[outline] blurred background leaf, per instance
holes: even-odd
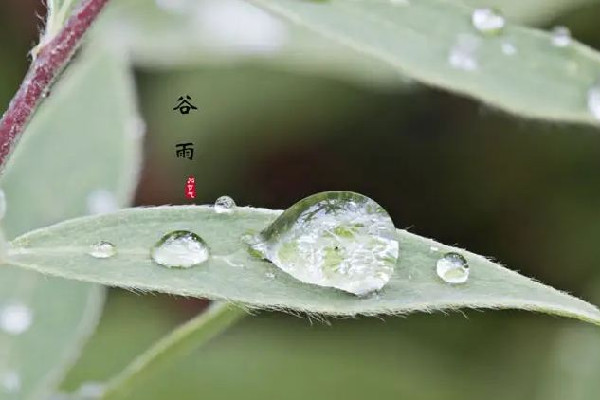
[[[128,67],[119,55],[97,47],[95,53],[86,53],[67,70],[64,77],[39,109],[10,158],[0,181],[0,185],[6,193],[8,212],[1,225],[10,238],[29,230],[68,218],[126,204],[131,200],[140,161],[139,120],[136,116],[134,91]],[[0,267],[0,317],[8,329],[0,330],[0,399],[37,399],[45,397],[62,379],[66,370],[76,359],[85,340],[95,329],[102,308],[104,291],[103,287],[50,278],[4,265]],[[11,323],[19,329],[11,331]]]
[[[398,227],[409,227],[416,233],[494,257],[521,272],[593,302],[597,288],[589,288],[589,282],[600,279],[599,262],[600,140],[597,130],[572,125],[522,121],[500,114],[474,102],[412,84],[410,92],[395,85],[367,85],[325,64],[328,74],[311,72],[311,60],[307,55],[302,58],[307,67],[266,61],[243,55],[222,63],[181,65],[166,53],[164,62],[177,68],[150,68],[151,63],[140,65],[136,74],[143,114],[147,120],[146,163],[137,193],[136,204],[186,204],[183,188],[188,175],[195,175],[198,183],[198,204],[213,202],[219,195],[230,194],[240,204],[282,209],[309,193],[340,188],[367,193],[389,210]],[[248,319],[139,392],[134,399],[195,399],[200,395],[213,399],[262,399],[283,393],[292,399],[344,397],[348,399],[383,398],[495,400],[543,398],[556,375],[549,375],[564,331],[587,329],[579,323],[510,311],[501,312],[440,315],[416,315],[406,319],[333,320],[332,327],[284,315],[265,313]],[[65,382],[65,390],[75,390],[84,382],[107,380],[170,328],[201,310],[205,303],[166,296],[134,295],[112,290],[98,331]],[[22,77],[26,63],[26,53],[37,36],[34,6],[42,13],[38,0],[11,0],[0,4],[0,100],[5,106]],[[599,2],[545,1],[520,1],[521,6],[537,5],[530,15],[545,15],[535,26],[567,25],[581,43],[600,47]],[[576,397],[583,375],[574,376],[559,369],[562,398],[596,400],[597,393],[582,389],[583,397]],[[189,92],[199,112],[184,116],[172,111],[178,97]],[[175,143],[194,141],[196,154],[193,162],[175,158]],[[600,347],[592,331],[581,351],[594,355]],[[577,345],[567,339],[562,349],[577,357]],[[313,56],[327,62],[327,51]],[[520,3],[506,0],[507,7]]]

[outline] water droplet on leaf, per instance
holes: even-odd
[[[215,212],[220,213],[226,213],[228,214],[233,212],[236,206],[236,205],[234,201],[231,197],[227,196],[221,196],[215,201],[214,208]]]
[[[469,268],[467,262],[463,256],[455,252],[445,253],[445,255],[437,261],[436,266],[437,275],[443,280],[448,283],[463,283],[467,281],[469,276]]]
[[[491,34],[495,35],[500,33],[503,29],[505,25],[505,20],[502,14],[498,11],[493,9],[487,8],[483,8],[474,10],[471,16],[471,21],[473,26],[479,31],[485,34]]]
[[[516,46],[511,43],[507,42],[503,42],[501,45],[502,52],[506,55],[513,55],[517,53],[517,49]]]
[[[171,267],[188,268],[202,263],[208,260],[210,254],[208,246],[201,237],[189,231],[179,230],[167,234],[160,239],[151,250],[151,256],[154,262],[162,266]]]
[[[478,63],[476,54],[480,45],[481,39],[472,35],[462,34],[457,37],[457,41],[451,48],[448,57],[448,62],[452,67],[466,71],[473,71],[478,69]]]
[[[91,192],[87,195],[86,203],[88,214],[97,215],[109,213],[117,211],[119,208],[117,200],[114,194],[107,190],[103,189],[99,189]]]
[[[572,41],[572,38],[570,30],[567,27],[560,26],[553,28],[552,35],[552,45],[559,47],[565,47],[570,45]]]
[[[101,241],[92,245],[89,250],[88,254],[96,258],[100,258],[100,259],[113,257],[117,252],[116,246],[109,242],[105,241]]]
[[[588,94],[587,102],[589,111],[595,119],[600,120],[600,82],[598,82],[589,89]]]
[[[300,281],[317,285],[337,288],[358,295],[364,295],[380,289],[390,280],[398,258],[399,247],[394,226],[390,217],[384,209],[371,199],[358,193],[348,192],[324,192],[307,197],[289,208],[261,233],[246,241],[253,251],[258,253],[284,271]]]
[[[0,375],[0,388],[6,393],[16,393],[20,391],[21,387],[21,380],[20,376],[17,372],[13,371],[6,371]]]
[[[32,323],[33,319],[32,310],[26,305],[20,302],[13,301],[15,302],[10,302],[4,305],[0,308],[0,330],[1,330],[10,335],[16,336],[22,334],[28,330]]]

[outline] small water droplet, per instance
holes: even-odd
[[[88,254],[93,257],[102,259],[107,258],[114,257],[117,253],[116,245],[115,247],[112,243],[105,241],[101,241],[90,246]]]
[[[246,237],[245,241],[254,252],[258,253],[284,271],[300,281],[326,287],[334,287],[361,296],[382,288],[390,279],[398,258],[399,248],[394,226],[388,213],[370,198],[353,192],[324,192],[305,198],[288,209],[268,227],[264,231],[250,239]]]
[[[229,214],[233,212],[236,206],[235,202],[234,201],[231,197],[227,196],[221,196],[216,200],[214,205],[214,209],[216,213],[224,213]]]
[[[445,255],[437,261],[436,266],[437,275],[443,280],[448,283],[463,283],[467,281],[469,276],[469,267],[467,262],[463,256],[455,252],[445,253]]]
[[[587,102],[589,111],[595,119],[600,120],[600,81],[594,85],[589,89],[588,94]]]
[[[471,16],[471,21],[473,26],[479,31],[485,34],[491,34],[495,35],[500,33],[503,29],[505,25],[505,20],[503,16],[499,11],[489,8],[482,8],[474,10]]]
[[[86,200],[86,203],[88,214],[97,215],[109,213],[117,211],[119,208],[117,200],[114,194],[108,190],[102,189],[98,189],[89,193]]]
[[[4,305],[0,309],[0,330],[1,330],[10,335],[16,336],[22,334],[28,330],[33,321],[33,317],[32,310],[26,305],[20,302],[14,301]]]
[[[154,262],[162,266],[171,267],[188,268],[202,263],[208,260],[210,254],[208,246],[201,237],[189,231],[181,230],[177,230],[169,233],[163,236],[155,245],[151,251],[151,256]]]
[[[4,190],[0,189],[0,220],[2,220],[6,214],[7,206],[6,196]]]
[[[570,45],[572,41],[571,31],[566,27],[562,26],[558,26],[553,29],[552,34],[552,44],[557,47],[565,47]]]
[[[267,272],[266,271],[265,276],[270,279],[274,279],[275,278],[275,274],[272,272]]]
[[[133,116],[128,119],[126,123],[126,129],[127,135],[131,138],[135,140],[143,138],[146,132],[147,128],[146,123],[142,117],[138,116]]]
[[[502,52],[506,55],[513,55],[517,53],[517,49],[516,46],[511,43],[507,42],[503,42],[501,45]]]
[[[473,71],[478,69],[478,63],[476,54],[482,40],[472,35],[462,34],[457,37],[457,41],[451,48],[448,57],[448,62],[452,67],[466,71]]]
[[[103,383],[90,381],[90,382],[83,382],[77,391],[77,399],[88,400],[99,399],[103,396],[105,389]]]
[[[20,391],[21,387],[21,380],[20,376],[17,372],[13,371],[8,371],[0,374],[0,386],[5,393],[16,393]]]
[[[430,246],[430,250],[431,252],[435,252],[439,251],[439,247],[435,246]]]

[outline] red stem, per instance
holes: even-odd
[[[55,79],[67,64],[77,49],[84,34],[96,18],[108,0],[84,0],[80,6],[75,10],[62,29],[54,38],[40,49],[20,87],[0,121],[0,165],[3,165],[15,142],[22,133],[28,122]]]

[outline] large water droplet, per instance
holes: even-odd
[[[471,16],[471,21],[473,26],[479,31],[485,34],[499,34],[503,29],[505,25],[505,19],[499,11],[493,9],[487,8],[483,8],[474,10]]]
[[[463,256],[455,252],[445,253],[445,255],[437,261],[436,266],[437,275],[443,280],[448,283],[463,283],[467,281],[469,276],[469,268],[467,262]]]
[[[226,213],[228,214],[233,212],[236,206],[235,202],[231,197],[227,196],[221,196],[215,201],[214,208],[215,212],[220,213]]]
[[[559,47],[565,47],[570,45],[572,41],[572,38],[570,30],[567,27],[560,26],[553,28],[552,35],[552,45]]]
[[[88,254],[96,258],[100,258],[100,259],[113,257],[117,252],[116,246],[109,242],[103,241],[99,241],[101,242],[96,243],[91,246]]]
[[[208,260],[210,254],[208,246],[201,237],[189,231],[179,230],[167,234],[160,239],[151,250],[151,256],[154,262],[162,266],[171,267],[188,268],[202,263]]]
[[[589,89],[588,94],[587,102],[589,111],[595,119],[600,120],[600,81],[594,85]]]
[[[462,34],[457,37],[456,43],[451,48],[448,57],[448,62],[452,67],[466,71],[473,71],[478,69],[477,52],[481,42],[481,39],[472,35]]]
[[[21,380],[20,376],[17,372],[13,371],[6,371],[0,375],[0,387],[4,393],[16,393],[20,391],[21,387]]]
[[[1,330],[10,335],[17,336],[27,331],[32,324],[33,318],[32,310],[26,305],[17,301],[13,301],[3,305],[0,309],[0,330]]]
[[[3,219],[6,214],[7,207],[6,196],[4,190],[0,189],[0,220]]]
[[[245,239],[251,248],[285,272],[302,282],[340,289],[358,295],[363,295],[381,289],[390,279],[398,258],[399,247],[394,226],[390,217],[384,209],[368,197],[352,192],[324,192],[307,197],[289,208],[262,232],[251,240]]]
[[[96,215],[110,213],[115,211],[119,209],[118,203],[116,198],[114,194],[108,190],[102,189],[98,189],[89,193],[86,200],[86,203],[88,214]]]

